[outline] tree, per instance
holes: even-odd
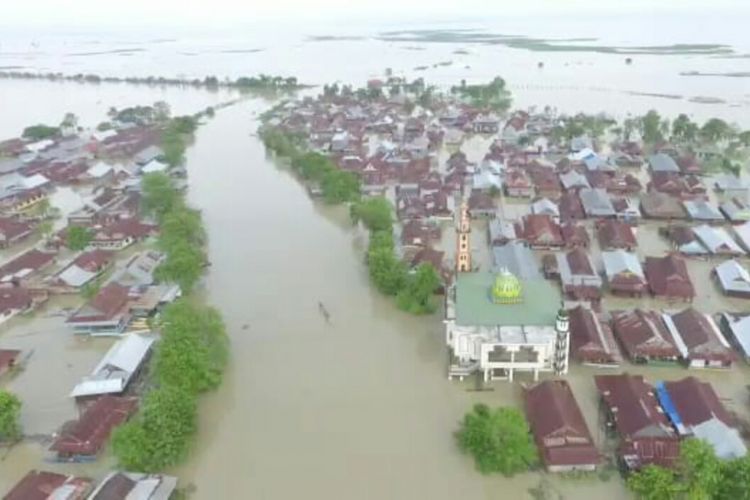
[[[697,124],[693,123],[686,114],[681,114],[672,122],[672,137],[676,140],[682,142],[693,142],[697,136],[698,130]]]
[[[370,231],[383,231],[392,229],[392,213],[391,206],[387,199],[383,197],[373,197],[359,202],[351,206],[350,211],[350,215],[354,223],[361,221]]]
[[[170,119],[171,113],[171,109],[168,103],[164,101],[156,101],[153,105],[155,116],[155,120],[158,122],[165,122]]]
[[[81,226],[72,226],[67,230],[66,239],[66,246],[73,251],[82,251],[88,246],[93,236],[90,230]]]
[[[743,457],[730,460],[723,463],[723,477],[716,497],[721,499],[744,500],[750,500],[750,454]]]
[[[203,245],[205,239],[205,232],[199,211],[197,211],[181,206],[168,212],[162,217],[160,230],[159,245],[163,250],[168,251],[182,242],[188,242],[197,246]]]
[[[156,269],[155,276],[159,281],[175,283],[179,285],[183,293],[189,293],[198,281],[202,275],[205,262],[205,256],[201,247],[195,245],[185,241],[174,244],[169,250],[165,261]]]
[[[529,427],[521,411],[515,408],[502,407],[493,410],[483,404],[476,404],[471,412],[466,414],[456,435],[460,448],[465,452],[471,453],[474,457],[477,468],[484,474],[498,472],[507,476],[527,470],[537,464],[538,460],[537,450],[531,438]]]
[[[78,128],[78,118],[73,112],[67,112],[64,116],[59,128],[64,134],[69,135],[75,134]]]
[[[23,130],[22,137],[28,139],[36,141],[50,138],[56,136],[60,132],[59,128],[45,125],[43,124],[36,125],[27,127]]]
[[[393,248],[371,248],[368,252],[367,262],[370,276],[379,291],[386,295],[396,295],[403,287],[406,280],[406,269],[402,262],[394,256]]]
[[[113,450],[121,466],[129,470],[143,472],[156,472],[180,462],[187,454],[192,436],[196,429],[196,403],[195,396],[182,389],[175,387],[164,387],[151,391],[146,395],[141,411],[129,422],[119,427],[114,431],[112,440]]]
[[[713,142],[729,138],[733,135],[734,131],[725,121],[717,118],[712,118],[703,125],[700,130],[700,137],[707,141]]]
[[[637,498],[644,500],[672,500],[677,498],[681,491],[680,487],[676,480],[674,472],[668,469],[654,465],[648,465],[641,470],[630,475],[627,481],[628,487],[633,491]]]
[[[37,227],[38,233],[46,240],[52,235],[54,228],[52,221],[45,220],[40,223]]]
[[[440,285],[440,278],[432,264],[424,263],[418,266],[415,273],[407,277],[404,289],[399,292],[397,298],[397,304],[400,309],[415,314],[426,314],[434,312],[435,308],[434,299],[433,301],[435,291]]]
[[[663,139],[661,132],[661,116],[654,110],[649,110],[646,115],[641,118],[640,122],[640,126],[642,130],[642,136],[644,141],[649,144],[655,144]]]
[[[336,204],[356,201],[360,195],[360,184],[359,179],[354,173],[336,170],[332,170],[325,174],[321,182],[321,187],[324,200],[330,204]]]
[[[193,304],[183,298],[165,308],[162,320],[161,342],[157,346],[153,365],[156,378],[162,386],[177,386],[193,394],[201,393],[215,388],[220,385],[227,359],[228,343],[224,324],[219,313],[214,309]]]
[[[144,175],[141,182],[142,190],[142,203],[143,209],[147,214],[155,216],[159,220],[181,203],[179,194],[172,184],[171,180],[166,174],[159,172]]]
[[[703,499],[708,500],[716,498],[722,483],[722,463],[715,453],[711,445],[701,439],[689,439],[682,442],[680,449],[679,469],[682,480],[691,499]]]
[[[738,134],[737,138],[741,144],[742,145],[746,147],[750,146],[750,130],[746,130]]]
[[[20,400],[13,394],[4,390],[0,390],[0,442],[15,441],[21,437],[21,427],[19,421],[21,406]]]

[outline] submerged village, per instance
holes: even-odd
[[[213,108],[193,116],[172,117],[166,102],[109,111],[108,119],[92,129],[80,127],[74,114],[67,114],[60,125],[31,125],[19,137],[0,142],[0,242],[3,258],[0,267],[0,320],[7,329],[23,316],[49,330],[51,322],[65,326],[52,337],[34,333],[30,344],[23,337],[0,336],[0,466],[13,460],[16,448],[32,442],[47,451],[40,459],[49,464],[102,464],[98,476],[46,470],[43,462],[38,470],[27,470],[12,489],[3,492],[4,499],[165,499],[183,496],[174,477],[161,472],[184,458],[196,428],[197,395],[218,385],[227,354],[224,326],[218,312],[202,304],[191,292],[207,264],[203,250],[205,236],[199,212],[186,207],[182,194],[187,185],[182,155],[200,121],[213,115]],[[90,371],[62,394],[47,393],[22,382],[28,372],[45,373],[39,380],[55,377],[49,357],[40,360],[37,351],[54,350],[53,357],[66,357],[69,369],[77,358],[63,346],[74,336],[79,348],[101,358],[86,369]],[[75,410],[76,418],[59,422],[58,430],[51,435],[25,428],[25,421],[47,414],[53,401]],[[105,469],[111,452],[120,468]],[[77,195],[82,203],[65,203]]]
[[[460,448],[474,456],[479,471],[511,475],[531,468],[568,476],[618,469],[639,498],[676,498],[699,491],[703,498],[747,498],[747,441],[750,437],[750,392],[746,383],[750,344],[750,184],[746,170],[750,135],[717,118],[696,124],[685,114],[670,120],[654,111],[619,123],[605,115],[560,116],[554,108],[515,110],[501,77],[483,85],[460,83],[446,92],[389,75],[358,89],[337,84],[324,87],[321,95],[282,102],[264,115],[260,135],[269,150],[290,164],[312,194],[330,203],[351,202],[351,215],[370,232],[366,261],[372,284],[406,312],[443,314],[447,378],[485,392],[498,383],[518,383],[523,391],[523,408],[476,406],[463,420],[457,435]],[[566,380],[572,371],[594,381],[590,393],[582,394]],[[596,398],[595,413],[582,411],[581,398]],[[742,385],[736,391],[721,382],[727,373]]]

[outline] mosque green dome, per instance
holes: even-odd
[[[496,277],[491,292],[492,301],[497,304],[514,304],[522,302],[522,284],[516,276],[506,269],[502,269]]]

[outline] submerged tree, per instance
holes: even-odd
[[[436,307],[433,301],[435,292],[440,285],[440,278],[434,267],[430,264],[424,263],[419,265],[414,273],[407,276],[405,286],[398,294],[397,299],[397,303],[400,309],[415,314],[426,314],[434,312]]]
[[[13,394],[4,390],[0,390],[0,442],[15,441],[21,437],[21,428],[19,420],[21,407],[21,401]]]
[[[80,226],[72,226],[67,230],[66,239],[66,246],[70,249],[76,251],[82,251],[88,246],[93,236],[91,231],[87,228]]]
[[[628,486],[639,499],[646,500],[673,500],[677,498],[682,489],[676,481],[675,473],[668,469],[653,465],[648,465],[639,471],[630,475],[627,481]]]
[[[366,199],[352,205],[350,209],[350,215],[354,223],[362,222],[370,231],[376,231],[391,230],[393,222],[391,205],[386,198],[381,196]]]
[[[522,412],[515,408],[504,407],[492,409],[483,404],[476,404],[471,412],[466,415],[456,436],[461,449],[473,455],[478,469],[483,473],[489,473],[498,472],[507,476],[527,470],[537,464],[538,460],[537,450],[531,438],[529,427]]]

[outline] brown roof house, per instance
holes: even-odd
[[[0,377],[12,370],[16,365],[18,359],[22,351],[16,350],[4,349],[0,349]]]
[[[579,247],[565,254],[557,254],[557,267],[560,277],[563,292],[568,299],[572,300],[593,301],[598,302],[601,298],[602,279],[598,274],[588,253]]]
[[[736,357],[730,346],[721,334],[717,325],[711,317],[698,311],[691,307],[673,314],[663,313],[662,318],[683,358],[691,368],[730,368]]]
[[[527,245],[532,248],[559,248],[565,246],[560,227],[549,215],[539,215],[531,214],[524,216],[516,231],[520,238],[526,241]]]
[[[8,320],[18,314],[23,313],[32,309],[34,302],[32,295],[27,289],[15,287],[9,287],[0,287],[0,324]]]
[[[76,332],[94,335],[116,335],[122,333],[130,320],[129,303],[131,298],[129,294],[130,288],[113,282],[103,287],[95,297],[81,307],[67,319],[67,323],[72,325]]]
[[[565,248],[588,248],[590,244],[590,239],[585,226],[570,221],[562,224],[561,227],[561,231],[565,244]]]
[[[618,435],[620,439],[617,454],[620,461],[627,470],[638,470],[647,465],[652,464],[671,468],[679,457],[679,437],[659,404],[655,389],[644,380],[643,376],[626,374],[594,376],[597,388],[605,409],[608,427]]]
[[[668,299],[679,299],[690,302],[695,296],[695,290],[688,273],[685,261],[680,257],[671,254],[664,257],[647,257],[645,263],[645,272],[652,294],[656,297]]]
[[[618,220],[604,219],[597,226],[598,239],[602,250],[606,250],[623,249],[629,251],[633,251],[638,245],[633,227],[629,224]]]
[[[712,446],[716,455],[722,459],[731,459],[745,456],[748,451],[736,427],[736,422],[725,408],[709,383],[702,382],[691,376],[678,381],[661,382],[656,384],[657,394],[662,407],[679,434],[685,437],[691,436],[705,441]]]
[[[658,362],[675,362],[682,356],[674,342],[674,338],[664,324],[661,315],[654,311],[646,311],[639,309],[627,311],[612,311],[612,325],[615,335],[623,349],[632,362],[639,364]]]
[[[17,286],[23,286],[28,284],[44,269],[53,264],[56,254],[43,252],[36,249],[31,249],[8,262],[0,268],[0,284],[7,284],[11,283]]]
[[[593,471],[600,462],[600,457],[593,443],[592,437],[567,381],[563,380],[547,380],[528,389],[525,394],[526,412],[542,461],[548,472],[565,472],[578,470]]]
[[[617,366],[622,360],[620,353],[609,325],[601,320],[591,309],[580,306],[569,310],[570,348],[572,357],[583,364],[599,366]]]
[[[639,297],[646,292],[648,285],[642,268],[637,256],[621,249],[611,251],[603,251],[601,254],[610,291],[616,295],[635,297]]]
[[[31,224],[27,222],[23,222],[13,218],[7,217],[0,217],[0,247],[5,248],[18,242],[29,236],[33,233],[33,228]]]
[[[583,206],[577,193],[571,192],[566,192],[561,195],[559,202],[559,206],[560,220],[564,222],[575,220],[582,220],[586,218]]]
[[[650,192],[645,194],[641,198],[641,210],[646,218],[662,220],[686,219],[687,215],[683,206],[679,199],[662,192]]]
[[[526,174],[522,169],[508,169],[505,174],[504,185],[505,194],[510,197],[531,198],[534,193],[534,188]]]
[[[92,483],[89,479],[51,472],[32,470],[17,483],[2,499],[7,500],[83,500]]]
[[[95,458],[104,446],[115,428],[123,423],[136,411],[138,403],[137,397],[119,397],[106,395],[98,399],[88,407],[78,420],[69,422],[64,425],[50,449],[56,453],[58,459],[62,461],[76,461]]]

